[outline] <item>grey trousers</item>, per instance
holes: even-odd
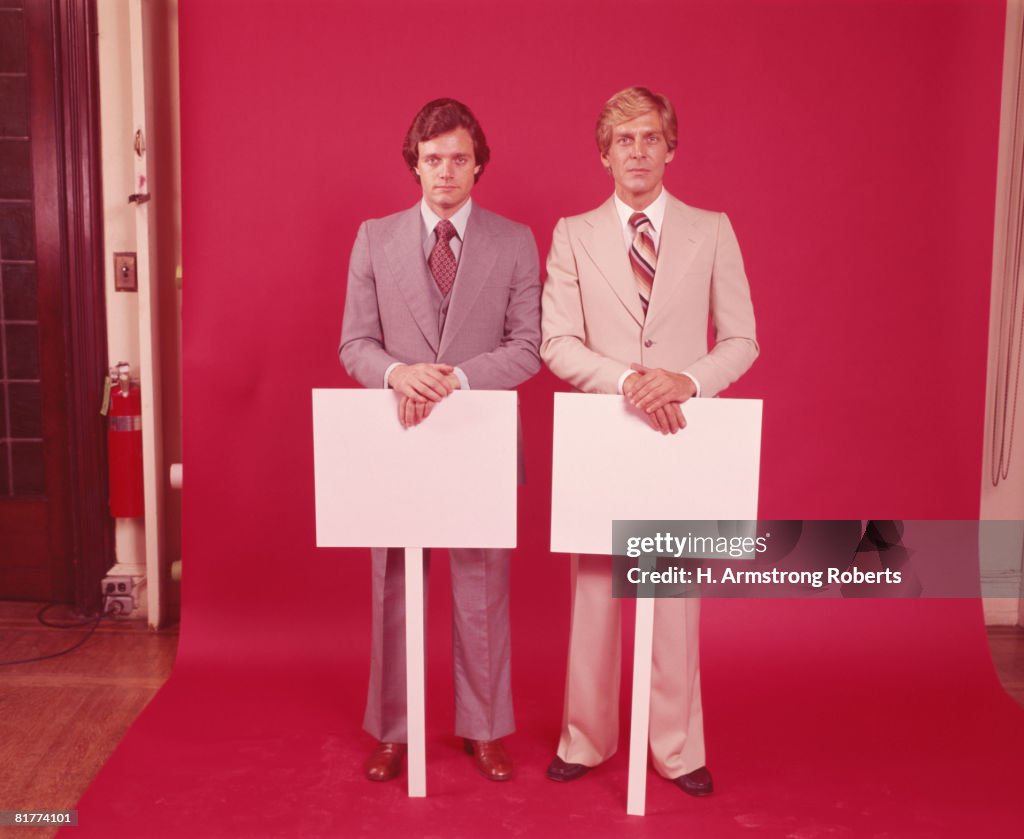
[[[514,729],[510,668],[509,585],[509,551],[505,549],[450,549],[453,613],[455,735],[477,740],[491,740],[510,734]],[[393,548],[372,550],[372,643],[369,688],[363,728],[382,742],[407,742],[406,693],[404,550]],[[430,553],[424,550],[424,590],[426,595]]]

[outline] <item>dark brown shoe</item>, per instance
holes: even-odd
[[[713,782],[712,777],[709,771],[706,767],[700,767],[692,772],[669,780],[685,792],[691,795],[698,796],[706,796],[712,794],[713,790]]]
[[[581,777],[588,772],[592,767],[580,764],[570,763],[563,761],[560,757],[556,755],[547,768],[546,774],[549,779],[559,782],[567,782],[575,780]]]
[[[506,781],[511,779],[513,772],[513,764],[505,749],[503,742],[499,739],[489,741],[471,740],[464,737],[464,748],[467,754],[471,755],[478,770],[488,779],[496,781]]]
[[[365,773],[367,778],[372,781],[390,781],[400,774],[407,747],[405,743],[394,743],[378,742],[374,750],[365,763]]]

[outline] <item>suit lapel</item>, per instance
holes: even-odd
[[[662,310],[671,311],[673,298],[680,293],[684,285],[683,278],[698,251],[703,238],[696,230],[686,205],[669,195],[659,241],[658,257],[647,319],[648,326],[657,318]]]
[[[442,357],[455,335],[459,334],[462,324],[472,310],[497,258],[497,254],[484,210],[474,203],[468,218],[450,303],[438,350],[438,358]]]
[[[388,262],[403,299],[432,351],[437,354],[440,338],[436,315],[430,301],[433,281],[424,258],[422,235],[422,217],[418,204],[401,215],[393,229],[391,237],[385,246]]]
[[[591,214],[592,228],[580,236],[582,245],[623,305],[638,324],[643,325],[644,317],[637,286],[625,247],[622,227],[612,198]]]

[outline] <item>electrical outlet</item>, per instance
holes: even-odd
[[[114,575],[105,577],[101,582],[101,589],[104,596],[131,596],[134,588],[134,583],[133,578],[129,576]]]
[[[129,618],[135,609],[135,600],[130,596],[104,596],[104,615],[116,618]]]
[[[135,583],[131,576],[112,575],[104,578],[101,582],[101,589],[103,596],[103,613],[108,616],[119,618],[129,618],[136,608],[136,604],[134,595]]]

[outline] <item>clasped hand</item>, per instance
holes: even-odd
[[[401,396],[398,407],[398,416],[400,424],[406,428],[418,425],[429,415],[434,405],[461,386],[452,366],[438,363],[416,363],[414,364],[402,364],[394,368],[388,378],[388,385]]]
[[[622,387],[624,395],[631,405],[638,409],[652,428],[666,434],[675,433],[686,426],[686,421],[681,409],[681,404],[696,394],[696,386],[690,377],[658,368],[652,369],[634,363],[631,367],[634,372],[627,376]]]

